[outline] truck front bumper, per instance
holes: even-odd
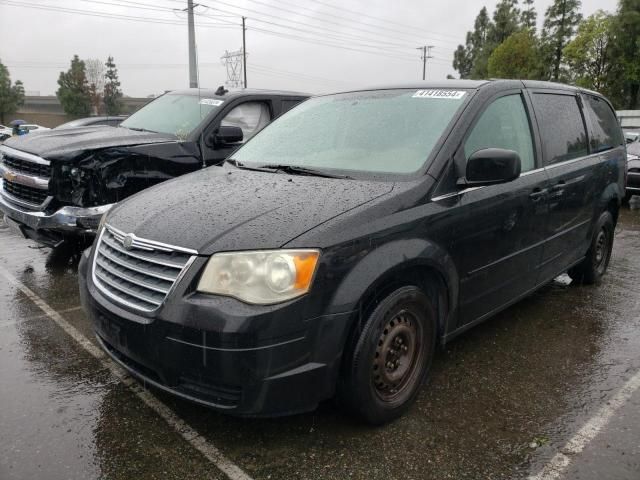
[[[101,218],[114,204],[86,208],[69,206],[65,206],[52,213],[23,209],[12,203],[2,194],[0,198],[0,210],[4,213],[6,222],[11,226],[19,230],[21,234],[38,242],[50,246],[56,246],[66,238],[79,235],[95,234]]]

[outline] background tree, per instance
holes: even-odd
[[[537,13],[534,6],[534,0],[523,0],[523,6],[520,17],[520,22],[523,28],[526,28],[535,31],[536,27],[537,17]]]
[[[543,53],[547,64],[551,65],[550,78],[556,81],[560,79],[564,48],[574,36],[576,29],[582,18],[580,12],[581,0],[554,0],[554,3],[546,10],[545,15],[543,34],[543,42],[544,46]]]
[[[0,123],[5,124],[5,115],[10,115],[16,112],[19,107],[24,104],[24,90],[22,82],[18,80],[12,85],[10,74],[6,66],[0,62]]]
[[[620,0],[617,14],[612,22],[612,31],[616,34],[611,38],[612,70],[609,79],[609,86],[611,99],[618,108],[631,109],[640,109],[640,0]]]
[[[121,100],[123,95],[120,89],[120,85],[117,69],[113,57],[109,56],[105,65],[106,67],[104,90],[104,102],[107,115],[118,115],[122,109],[122,102]]]
[[[497,4],[493,16],[493,23],[489,33],[490,39],[494,44],[495,48],[499,45],[514,33],[520,29],[520,11],[517,7],[517,0],[500,0]]]
[[[488,73],[490,78],[502,78],[535,79],[539,77],[539,55],[536,38],[530,30],[526,29],[515,33],[509,37],[493,51],[488,61]]]
[[[572,78],[577,85],[605,93],[610,79],[613,58],[611,53],[613,33],[612,28],[614,17],[600,10],[580,23],[576,36],[564,49],[563,55],[570,68]]]
[[[475,68],[475,66],[483,56],[483,52],[487,46],[488,38],[492,25],[487,9],[483,7],[475,19],[473,31],[467,32],[465,46],[459,45],[454,55],[454,61],[453,66],[460,74],[460,78],[483,78],[484,71],[480,68]]]
[[[103,109],[102,106],[102,99],[105,81],[105,65],[100,59],[90,59],[85,60],[86,70],[86,75],[89,87],[93,112],[94,115],[100,114]]]
[[[86,116],[90,114],[91,110],[91,97],[86,75],[86,69],[84,61],[80,60],[78,56],[74,55],[70,68],[67,72],[61,72],[58,81],[59,87],[56,94],[65,112],[70,115],[79,116]]]

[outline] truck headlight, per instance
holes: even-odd
[[[320,251],[313,249],[297,249],[293,250],[276,250],[216,253],[209,260],[198,283],[197,291],[234,297],[245,302],[255,304],[274,304],[295,298],[308,292],[311,286],[316,269]]]

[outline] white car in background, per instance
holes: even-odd
[[[27,130],[29,134],[37,131],[41,131],[50,130],[50,128],[42,126],[35,124],[21,124],[20,127],[21,130]]]
[[[5,142],[3,141],[12,136],[12,129],[9,127],[0,124],[0,143]]]

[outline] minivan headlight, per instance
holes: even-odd
[[[312,283],[320,252],[315,249],[297,249],[293,250],[273,250],[218,253],[211,256],[196,287],[199,292],[231,296],[248,303],[257,304],[274,304],[295,298],[308,292]]]

